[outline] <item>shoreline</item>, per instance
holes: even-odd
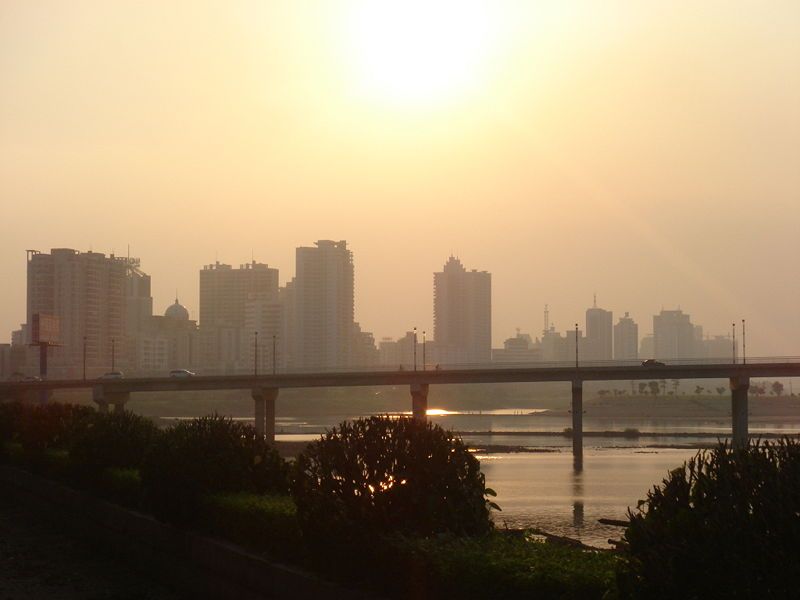
[[[611,438],[618,437],[627,439],[669,437],[689,438],[693,437],[702,438],[726,438],[731,437],[732,433],[714,432],[687,432],[643,431],[607,430],[605,431],[583,431],[583,437],[600,437]],[[502,435],[515,436],[532,436],[572,438],[571,432],[557,431],[498,431],[486,430],[484,431],[453,431],[460,436],[498,436]],[[751,438],[760,439],[778,439],[786,437],[796,437],[800,436],[799,432],[786,433],[765,432],[761,433],[750,433]]]

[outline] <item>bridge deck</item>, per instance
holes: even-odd
[[[662,379],[717,379],[757,377],[775,378],[800,376],[800,362],[764,362],[743,364],[690,364],[655,366],[616,365],[565,367],[484,368],[405,371],[372,371],[316,373],[285,373],[273,375],[252,375],[196,376],[184,378],[157,377],[110,379],[0,382],[0,396],[32,390],[89,388],[100,386],[110,392],[200,391],[206,390],[249,389],[273,387],[285,388],[341,387],[428,384],[524,383],[545,382],[657,380]]]

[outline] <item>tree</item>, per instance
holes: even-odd
[[[672,379],[671,382],[673,388],[673,392],[677,395],[679,390],[680,384],[680,380],[678,379]]]
[[[659,393],[660,389],[661,389],[658,381],[650,381],[648,384],[650,391],[651,395],[657,396]]]
[[[715,388],[717,393],[721,396],[725,393],[726,389],[724,386],[720,386]]]
[[[644,382],[639,382],[638,387],[639,394],[644,395],[648,394],[647,393],[647,384]]]
[[[697,385],[695,389],[695,394],[698,395],[702,395],[705,390],[705,389],[703,386]]]
[[[780,397],[783,393],[784,389],[784,385],[779,381],[774,381],[771,386],[771,390],[772,392],[775,396]]]

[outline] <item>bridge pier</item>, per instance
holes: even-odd
[[[428,396],[429,384],[425,383],[412,383],[410,388],[412,399],[412,416],[415,420],[423,422],[427,421]]]
[[[118,391],[112,392],[108,391],[102,386],[95,386],[92,388],[93,396],[93,400],[98,406],[98,412],[103,413],[108,413],[109,404],[114,406],[114,412],[123,412],[127,403],[130,398],[130,392],[124,391]]]
[[[583,415],[582,398],[583,381],[579,380],[572,380],[572,398],[571,403],[572,425],[573,466],[576,471],[582,470],[583,466],[583,430],[582,419]]]
[[[732,437],[734,446],[746,446],[748,442],[748,392],[750,384],[749,376],[737,376],[729,378],[730,383],[732,406]]]
[[[251,393],[254,403],[255,429],[257,434],[263,436],[269,444],[275,444],[275,403],[280,389],[276,387],[270,387],[268,388],[254,388]]]

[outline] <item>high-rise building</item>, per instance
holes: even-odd
[[[654,350],[654,357],[658,359],[683,359],[696,357],[697,353],[696,334],[694,325],[691,323],[690,316],[678,309],[676,310],[662,310],[659,315],[654,315],[653,320]]]
[[[244,343],[247,349],[247,365],[258,365],[258,372],[265,373],[282,370],[284,366],[283,342],[284,338],[283,308],[278,295],[264,297],[252,292],[245,303]],[[258,348],[255,343],[256,333],[258,334]]]
[[[141,314],[146,313],[149,296],[149,277],[140,271],[139,260],[93,252],[82,253],[72,249],[54,249],[48,254],[33,250],[28,251],[27,272],[27,332],[31,329],[34,314],[40,313],[57,316],[60,326],[59,346],[50,350],[50,372],[52,376],[77,376],[82,367],[84,348],[86,353],[87,373],[92,377],[110,369],[113,361],[115,368],[121,369],[126,367],[127,337],[133,332],[129,330]],[[136,299],[128,299],[133,292]]]
[[[272,335],[281,336],[278,270],[264,264],[253,261],[236,268],[218,262],[205,266],[200,272],[200,300],[199,323],[202,348],[202,363],[208,371],[236,372],[252,368],[255,350],[255,331],[259,331],[260,343],[268,342],[270,351]]]
[[[294,307],[292,357],[292,367],[310,370],[343,368],[352,365],[355,327],[354,314],[354,275],[353,256],[345,241],[319,240],[314,247],[300,247],[296,249],[296,273],[293,284]]]
[[[639,342],[638,335],[638,326],[634,320],[630,317],[627,311],[625,315],[619,319],[618,323],[614,325],[614,360],[634,360],[638,359]]]
[[[585,356],[587,360],[594,360],[603,361],[612,359],[613,332],[613,316],[612,312],[596,307],[596,296],[593,307],[586,310],[586,347]]]
[[[475,363],[487,363],[491,361],[491,274],[485,271],[466,270],[458,258],[451,256],[441,272],[434,273],[434,339],[438,362],[444,364],[454,362],[451,358],[459,358],[458,362]]]

